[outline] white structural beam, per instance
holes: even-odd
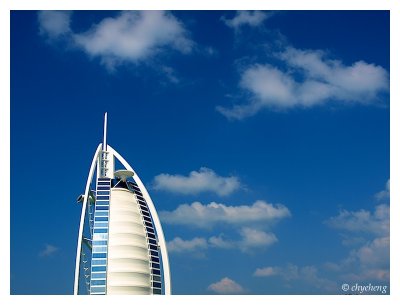
[[[83,231],[85,218],[88,198],[89,196],[90,185],[93,178],[94,173],[99,155],[101,152],[102,144],[99,144],[93,158],[88,177],[85,190],[83,204],[82,202],[82,207],[80,223],[78,238],[77,248],[76,261],[75,272],[74,291],[74,295],[78,295],[79,281],[80,263],[81,247],[82,249]]]
[[[153,202],[147,190],[137,174],[125,159],[117,152],[111,147],[107,144],[107,151],[113,155],[119,160],[126,169],[132,171],[134,174],[134,178],[136,182],[141,190],[150,210],[151,216],[152,216],[157,234],[162,257],[163,270],[165,290],[166,295],[171,295],[171,288],[170,271],[168,255],[164,236],[161,224],[156,210]]]

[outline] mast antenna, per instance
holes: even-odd
[[[103,151],[107,151],[107,141],[106,143],[107,139],[107,111],[104,116],[104,127],[103,144]]]

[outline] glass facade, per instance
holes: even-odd
[[[111,178],[97,178],[96,196],[93,229],[92,254],[90,284],[90,294],[106,294],[106,280],[108,240],[109,207],[110,200]]]

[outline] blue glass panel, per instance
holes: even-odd
[[[95,221],[108,221],[108,217],[95,217]]]
[[[105,246],[94,246],[92,251],[95,253],[95,252],[99,253],[100,252],[107,252],[107,247]]]
[[[107,201],[96,201],[96,206],[100,206],[98,205],[104,206],[108,206],[109,204],[109,200],[105,200]]]
[[[92,242],[93,246],[96,245],[107,245],[107,241],[105,240],[96,240]]]
[[[102,206],[96,205],[96,210],[108,210],[109,208],[108,204],[107,206]]]
[[[104,272],[100,272],[102,273],[92,273],[91,278],[94,279],[105,279],[106,277],[106,273]]]
[[[101,229],[94,229],[94,233],[107,233],[108,231],[108,229],[107,228],[103,228]]]
[[[109,196],[100,195],[102,196],[98,195],[96,198],[96,200],[109,200]]]
[[[96,218],[98,216],[108,216],[108,211],[96,211],[95,214]]]
[[[105,287],[91,287],[91,292],[94,293],[105,293]]]
[[[161,289],[155,288],[153,290],[153,294],[161,295]]]
[[[92,268],[92,272],[102,271],[106,271],[106,266],[93,266]]]
[[[109,193],[111,192],[102,190],[100,191],[101,190],[97,191],[97,195],[99,196],[100,195],[105,195],[109,196],[111,194]]]
[[[95,266],[102,265],[106,265],[106,260],[99,260],[95,259],[97,260],[92,260],[92,265]]]
[[[91,280],[91,286],[96,286],[105,285],[106,281],[104,280]]]
[[[95,228],[108,228],[108,222],[95,222],[94,227]]]
[[[106,258],[107,256],[107,254],[105,253],[93,253],[92,256],[94,258]],[[152,266],[155,267],[157,266]]]

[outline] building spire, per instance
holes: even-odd
[[[107,111],[104,116],[104,127],[103,144],[103,151],[107,151]]]

